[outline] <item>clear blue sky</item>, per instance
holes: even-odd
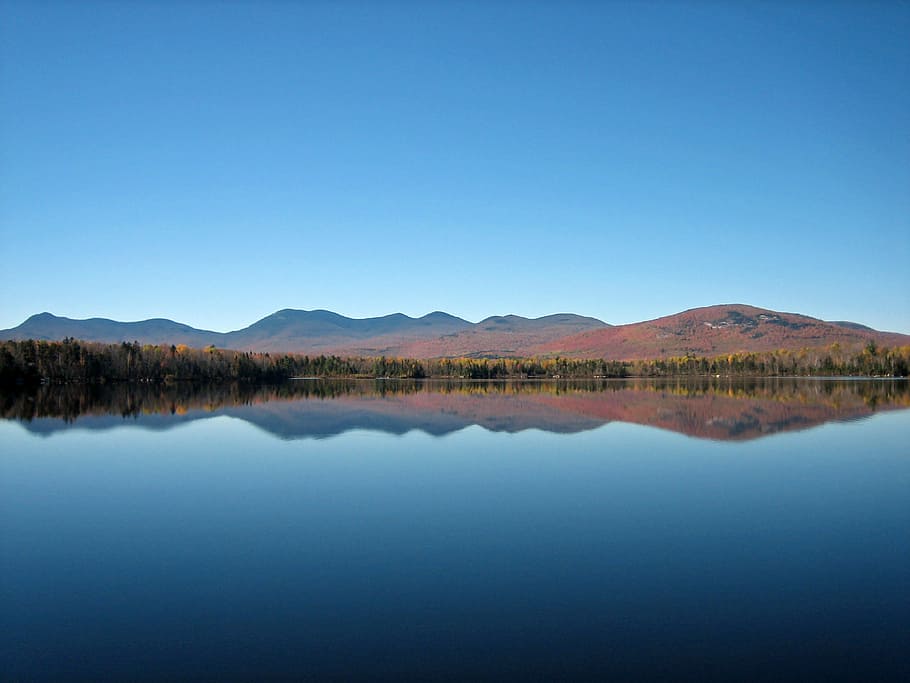
[[[351,2],[0,2],[0,328],[14,326],[35,312],[132,320],[163,316],[218,331],[242,327],[280,308],[326,308],[357,318],[400,311],[415,316],[439,309],[473,320],[493,314],[541,315],[569,310],[616,323],[633,322],[713,303],[739,302],[910,333],[910,4],[905,2],[613,3]]]

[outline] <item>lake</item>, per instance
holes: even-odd
[[[298,381],[275,387],[48,387],[0,396],[0,672],[4,680],[582,679],[655,680],[908,680],[910,671],[910,394],[906,380],[715,380],[696,381],[506,382]]]

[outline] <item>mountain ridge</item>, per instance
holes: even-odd
[[[822,348],[836,343],[850,347],[866,345],[872,342],[879,345],[900,346],[910,344],[910,335],[878,331],[860,324],[842,321],[830,322],[802,314],[775,311],[744,304],[720,304],[696,308],[638,323],[615,326],[608,329],[587,331],[531,349],[534,355],[560,354],[576,358],[655,359],[664,357],[689,355],[712,356],[741,352],[759,352],[783,349]]]
[[[200,329],[164,318],[122,322],[100,317],[78,320],[43,312],[30,316],[20,326],[0,331],[0,339],[59,340],[68,337],[104,343],[133,342],[224,348],[245,351],[426,358],[469,357],[562,356],[572,358],[648,359],[690,354],[711,356],[735,352],[826,347],[835,343],[851,347],[868,345],[897,346],[910,345],[910,335],[879,331],[851,321],[826,321],[801,314],[776,311],[744,304],[722,304],[688,309],[681,312],[636,323],[614,326],[596,318],[563,312],[531,319],[519,315],[489,316],[475,323],[438,310],[416,318],[400,313],[368,318],[350,318],[328,310],[281,309],[241,329],[225,332]]]

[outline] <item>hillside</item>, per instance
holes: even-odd
[[[712,356],[744,351],[757,352],[784,349],[819,348],[836,343],[846,348],[863,346],[871,342],[881,346],[902,346],[910,344],[910,335],[875,331],[862,325],[842,321],[828,322],[798,314],[778,312],[740,304],[730,304],[698,308],[649,321],[584,332],[540,345],[530,350],[533,355],[559,355],[576,358],[605,358],[621,360],[650,359],[685,355]]]
[[[607,324],[597,319],[570,314],[556,314],[534,319],[513,315],[489,317],[464,329],[443,335],[408,340],[387,335],[370,340],[371,343],[345,349],[355,355],[383,355],[416,358],[459,357],[492,358],[525,356],[530,348],[552,342],[583,331],[608,328]]]

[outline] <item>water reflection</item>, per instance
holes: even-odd
[[[475,424],[491,431],[518,432],[529,428],[565,434],[594,429],[614,420],[652,426],[696,437],[718,440],[746,440],[830,422],[863,418],[878,411],[910,408],[908,381],[810,380],[774,379],[726,380],[687,381],[497,382],[407,381],[297,381],[275,386],[191,385],[42,386],[30,392],[0,394],[2,418],[20,421],[31,433],[47,435],[73,427],[103,429],[130,424],[150,429],[167,429],[189,421],[224,415],[240,418],[281,439],[330,437],[357,428],[399,434],[418,429],[431,435],[445,435]]]

